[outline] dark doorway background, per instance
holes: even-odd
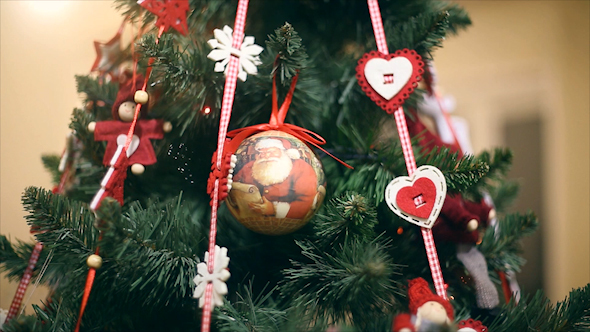
[[[540,289],[544,290],[543,269],[543,253],[544,249],[542,237],[543,229],[543,198],[544,192],[542,131],[543,127],[542,120],[538,117],[508,121],[504,124],[504,145],[512,149],[514,156],[512,168],[508,175],[508,179],[517,179],[521,186],[519,195],[509,212],[525,212],[529,210],[533,210],[539,219],[540,226],[534,234],[523,239],[522,244],[524,250],[523,257],[528,261],[522,268],[521,272],[516,275],[523,295],[531,294]]]

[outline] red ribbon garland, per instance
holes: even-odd
[[[272,100],[272,111],[270,120],[268,124],[260,124],[234,130],[226,134],[232,139],[227,146],[227,151],[231,153],[235,152],[243,140],[252,135],[262,131],[275,130],[284,132],[292,135],[304,142],[312,145],[325,153],[348,168],[352,169],[352,167],[328,152],[320,146],[326,143],[325,139],[312,131],[292,124],[284,123],[285,118],[292,100],[296,84],[298,78],[298,74],[293,77],[289,90],[279,110],[278,107],[276,85],[276,74],[273,75]]]
[[[96,274],[96,268],[89,268],[79,313],[76,325],[74,332],[78,332],[80,330],[82,318],[92,289]],[[138,103],[135,109],[134,117],[127,135],[126,142],[117,162],[119,164],[122,160],[126,159],[126,152],[130,145],[138,118],[142,105]],[[151,57],[148,62],[148,67],[146,71],[146,77],[141,90],[145,92],[147,87],[147,83],[150,77],[153,63],[155,59]],[[157,45],[164,31],[165,26],[163,24],[159,29],[156,41]],[[135,59],[134,64],[133,80],[135,81],[136,77],[137,59]],[[99,246],[97,246],[95,252],[97,256],[99,253]],[[99,236],[99,243],[102,237],[102,230]],[[122,206],[122,193],[119,201]],[[123,172],[127,172],[124,169]]]

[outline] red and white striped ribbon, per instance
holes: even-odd
[[[377,0],[368,0],[368,5],[372,24],[376,41],[377,48],[381,53],[386,55],[389,54],[384,31],[380,10],[379,5]]]
[[[228,66],[224,88],[224,93],[222,101],[218,139],[216,167],[221,171],[221,165],[224,154],[223,152],[233,105],[239,66],[239,58],[232,54]],[[215,260],[216,228],[219,191],[219,179],[216,179],[213,193],[209,240],[209,250],[208,269],[209,273],[213,273]],[[239,0],[234,26],[232,38],[232,48],[236,49],[240,49],[244,36],[245,24],[248,5],[248,0]],[[205,300],[203,308],[201,330],[203,332],[207,332],[210,330],[212,306],[212,295],[213,285],[210,281],[205,288]]]
[[[446,291],[444,285],[444,281],[434,241],[431,230],[426,228],[421,229],[430,269],[437,294],[443,298],[447,299]],[[401,106],[394,114],[406,165],[408,174],[411,178],[416,169],[416,164],[404,113]],[[367,0],[372,24],[374,31],[377,46],[379,51],[384,54],[389,54],[388,50],[379,7],[377,0]]]
[[[41,251],[42,251],[43,245],[41,242],[37,242],[33,250],[29,260],[23,276],[21,279],[5,320],[5,323],[14,317],[15,317],[20,307],[21,307],[24,296],[31,279],[33,271],[37,262]]]
[[[132,140],[142,104],[137,103],[133,119],[127,134],[125,144],[119,146],[111,159],[108,171],[107,172],[101,181],[101,187],[93,198],[90,204],[90,208],[92,211],[96,211],[102,201],[108,194],[106,189],[116,177],[113,176],[115,172],[126,172],[126,169],[122,169],[116,170],[115,167],[120,158],[124,158]],[[78,318],[74,332],[78,332],[81,327],[81,322],[93,284],[96,274],[96,268],[89,268]],[[153,57],[148,60],[148,67],[146,71],[145,80],[141,90],[146,91],[147,85],[152,69],[152,65],[155,59]],[[155,43],[158,44],[161,37],[164,31],[165,27],[163,24],[159,29]],[[134,65],[133,80],[135,81],[137,62],[135,58]],[[100,248],[97,246],[94,253],[98,256]],[[102,230],[99,236],[99,241],[102,236]]]

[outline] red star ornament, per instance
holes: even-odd
[[[139,0],[137,3],[158,17],[156,24],[159,27],[163,26],[166,31],[171,27],[185,36],[188,30],[186,19],[186,13],[189,9],[188,0]]]
[[[123,51],[121,47],[121,37],[125,22],[123,23],[113,38],[105,43],[94,41],[94,45],[97,55],[97,57],[90,71],[98,71],[100,75],[105,75],[105,74],[113,72],[117,70],[117,65],[123,55]]]

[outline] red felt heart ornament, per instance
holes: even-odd
[[[399,190],[396,196],[396,203],[401,210],[411,215],[421,218],[427,219],[433,209],[436,197],[436,188],[434,183],[428,178],[420,178],[415,181],[413,185],[402,188]]]
[[[358,62],[356,69],[356,76],[359,84],[368,97],[389,114],[391,114],[401,107],[405,101],[417,86],[424,71],[424,63],[421,57],[415,51],[407,49],[403,49],[395,52],[396,53],[386,55],[376,51],[364,54]]]
[[[435,167],[428,165],[424,165],[417,168],[415,172],[410,176],[398,176],[389,183],[385,191],[385,200],[390,209],[401,218],[420,227],[431,228],[436,220],[441,210],[446,193],[446,182],[443,173]]]

